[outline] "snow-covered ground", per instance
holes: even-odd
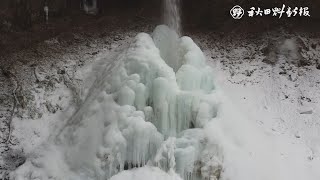
[[[216,47],[206,51],[207,57],[210,57],[216,78],[216,81],[231,100],[237,109],[249,120],[255,123],[259,130],[267,136],[269,141],[260,141],[254,145],[268,144],[259,156],[269,159],[264,162],[253,157],[254,162],[266,167],[261,169],[270,175],[268,179],[320,179],[319,169],[320,165],[319,142],[320,128],[319,124],[320,116],[320,70],[313,65],[309,66],[301,67],[292,64],[292,60],[280,53],[278,56],[278,62],[273,66],[266,64],[262,62],[264,56],[258,51],[252,54],[253,49],[258,49],[265,44],[252,42],[235,45],[228,53]],[[309,46],[309,54],[319,54],[319,49],[314,49]],[[249,152],[255,154],[254,150],[250,148]],[[272,158],[276,158],[274,162],[268,160]],[[248,164],[244,163],[242,169]],[[227,53],[227,58],[222,54]],[[250,130],[251,136],[255,136]],[[237,128],[246,128],[241,126]]]
[[[75,80],[84,81],[73,88],[69,88],[65,75],[57,75],[65,78],[61,83],[56,83],[53,91],[41,90],[35,92],[37,110],[50,102],[53,106],[47,105],[42,116],[34,121],[21,117],[15,117],[12,124],[14,128],[13,136],[20,143],[16,148],[23,151],[27,159],[24,165],[11,173],[12,179],[50,179],[95,178],[102,179],[114,174],[112,180],[133,179],[179,179],[178,174],[184,171],[184,178],[200,178],[196,174],[209,179],[219,178],[223,180],[298,180],[302,179],[313,180],[320,179],[320,138],[320,127],[318,122],[320,118],[320,71],[313,66],[298,67],[290,62],[287,57],[279,55],[279,61],[273,66],[262,62],[264,57],[260,52],[262,45],[253,41],[250,43],[235,41],[240,44],[207,42],[203,37],[195,37],[197,43],[201,46],[209,65],[213,68],[212,72],[201,62],[197,60],[201,54],[198,50],[189,54],[184,62],[198,68],[186,67],[179,72],[181,61],[173,61],[178,54],[170,54],[171,44],[160,43],[164,32],[158,31],[158,38],[154,35],[154,45],[161,49],[160,55],[177,72],[177,76],[165,63],[148,62],[152,59],[161,60],[154,47],[146,35],[138,37],[135,42],[129,37],[112,45],[115,47],[102,50],[82,67],[72,72],[73,85]],[[172,103],[178,106],[177,112],[170,112],[172,116],[179,114],[185,122],[173,125],[169,118],[162,117],[167,112],[165,107]],[[150,90],[147,83],[157,76],[165,78],[153,82],[158,89]],[[194,98],[207,103],[188,102],[189,97],[182,93],[189,90]],[[196,49],[186,38],[184,46],[189,51]],[[179,103],[173,102],[171,91],[177,91],[172,94],[182,96]],[[148,154],[150,150],[147,146],[150,142],[154,144],[156,152]],[[117,79],[124,74],[118,66],[127,68],[125,72],[132,75]],[[146,166],[116,173],[119,169],[126,169],[131,166]],[[154,68],[150,71],[140,72],[145,65]],[[39,81],[45,81],[46,73],[42,71],[44,75],[38,74]],[[54,115],[48,110],[56,106],[60,107]],[[138,63],[121,65],[121,61],[131,61]],[[152,102],[148,102],[145,98],[151,95]],[[119,117],[113,111],[125,113]],[[123,161],[122,154],[126,154],[127,160]],[[205,73],[199,76],[197,69]],[[166,87],[171,92],[165,95]],[[131,150],[124,150],[123,146],[127,146]],[[133,43],[132,47],[128,49],[128,44]],[[214,86],[209,85],[213,78]],[[138,153],[130,156],[131,151]],[[205,77],[205,86],[201,85]],[[107,94],[100,95],[106,89]],[[312,52],[316,54],[319,47]],[[148,73],[144,76],[138,73]],[[152,121],[156,119],[162,123]],[[125,60],[127,56],[132,59]],[[98,148],[104,143],[103,148]],[[117,155],[108,156],[113,153]]]

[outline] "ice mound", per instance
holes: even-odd
[[[106,64],[106,69],[96,81],[81,106],[69,121],[66,126],[56,138],[54,147],[58,149],[59,155],[55,159],[64,163],[61,173],[48,173],[46,177],[52,177],[56,179],[93,179],[104,180],[109,178],[116,180],[122,177],[136,176],[141,171],[140,169],[115,175],[122,171],[147,165],[156,166],[165,171],[170,172],[175,171],[184,179],[211,179],[220,177],[222,158],[219,147],[208,140],[207,135],[203,128],[218,115],[218,109],[221,102],[214,85],[212,70],[205,62],[205,57],[199,47],[188,37],[180,37],[166,26],[162,25],[157,27],[151,36],[145,33],[141,33],[136,36],[133,43],[115,60],[112,66]],[[28,165],[24,165],[11,176],[16,179],[30,179],[30,171],[26,171]],[[145,168],[149,179],[158,174],[166,180],[168,176],[156,168]],[[45,166],[38,167],[30,164],[33,173],[38,171]],[[40,179],[45,179],[42,172],[41,176],[33,175]],[[50,163],[54,166],[54,162],[42,162],[43,164]],[[45,153],[44,157],[51,156]],[[57,163],[56,168],[61,167]],[[176,175],[174,179],[179,179]]]

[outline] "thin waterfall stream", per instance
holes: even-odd
[[[181,35],[181,30],[182,32],[181,25],[181,13],[180,0],[164,0],[164,8],[163,12],[164,22],[167,26],[174,30],[179,34],[177,35]]]

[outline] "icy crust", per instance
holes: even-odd
[[[207,123],[216,117],[220,103],[219,96],[215,90],[211,68],[205,64],[205,57],[198,46],[188,37],[178,38],[177,33],[162,25],[156,28],[152,37],[145,33],[138,34],[129,48],[118,57],[111,73],[98,78],[83,104],[56,139],[61,157],[56,157],[65,163],[73,173],[65,173],[47,174],[47,177],[54,177],[54,179],[107,179],[124,170],[148,165],[157,166],[164,171],[175,171],[185,179],[211,179],[220,177],[222,156],[218,156],[219,148],[208,141],[207,137],[203,129]],[[12,174],[13,179],[30,179],[30,171],[25,171],[27,164]],[[31,174],[44,167],[32,167]],[[128,172],[121,175],[136,174],[135,172]],[[210,151],[213,145],[216,151]],[[38,179],[45,179],[40,175]],[[116,175],[113,179],[119,179]]]
[[[182,180],[180,176],[172,171],[168,173],[163,172],[162,170],[156,167],[153,167],[148,166],[136,169],[135,169],[131,171],[124,171],[112,177],[110,180]]]

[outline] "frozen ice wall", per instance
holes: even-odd
[[[220,101],[214,85],[211,68],[206,65],[205,57],[198,46],[188,37],[180,37],[166,26],[162,25],[156,28],[151,36],[145,33],[138,34],[128,49],[118,56],[112,66],[106,64],[106,69],[94,84],[82,105],[68,122],[55,141],[61,154],[61,158],[72,173],[65,173],[49,174],[49,176],[65,179],[86,179],[105,180],[124,170],[145,166],[155,166],[167,172],[175,172],[185,179],[206,179],[218,176],[221,169],[222,157],[218,155],[218,148],[209,142],[203,129],[207,123],[217,116],[217,112]],[[26,177],[25,171],[18,170],[14,177]],[[208,151],[212,146],[216,147],[216,151]],[[175,44],[175,48],[170,47],[171,42]],[[208,157],[215,163],[207,162]]]

